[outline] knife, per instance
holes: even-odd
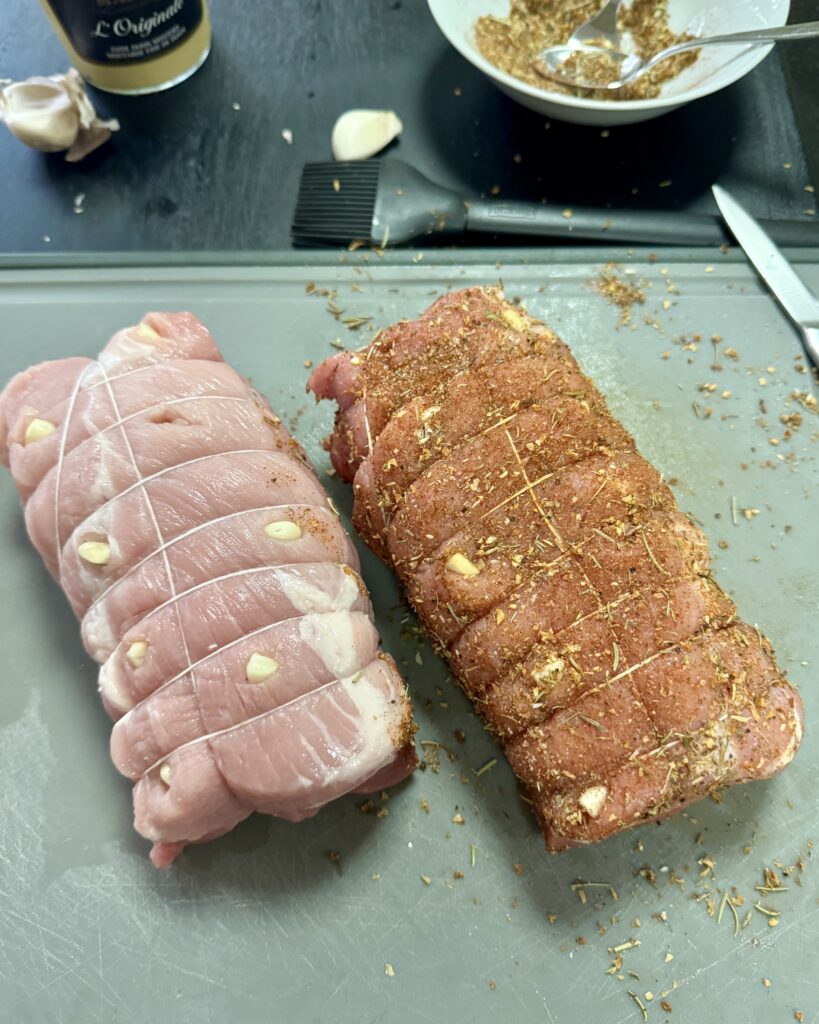
[[[819,300],[801,280],[785,257],[757,222],[725,189],[715,184],[712,188],[712,192],[722,215],[728,227],[747,257],[790,318],[801,331],[807,351],[815,365],[819,368]]]

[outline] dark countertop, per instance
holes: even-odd
[[[100,111],[120,118],[123,131],[80,165],[66,165],[61,156],[33,153],[0,128],[0,252],[143,250],[246,250],[286,248],[300,170],[304,162],[329,158],[329,138],[336,117],[351,106],[393,107],[406,125],[396,152],[438,180],[475,195],[498,185],[504,197],[572,204],[712,210],[709,185],[719,180],[758,216],[809,220],[816,198],[804,188],[819,176],[819,43],[800,43],[772,56],[735,86],[652,122],[612,130],[606,139],[595,129],[550,122],[510,101],[450,47],[434,24],[424,0],[244,0],[241,5],[211,0],[215,48],[203,68],[181,87],[149,97],[94,96]],[[16,79],[65,69],[67,58],[33,0],[0,8],[0,70]],[[793,0],[792,21],[819,17],[817,0]],[[85,193],[84,214],[73,213],[76,194]],[[282,137],[283,128],[294,133],[290,146]]]

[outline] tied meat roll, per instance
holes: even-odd
[[[96,360],[73,358],[40,364],[14,377],[0,397],[0,454],[20,491],[29,536],[82,622],[82,639],[90,655],[101,664],[98,688],[115,723],[110,748],[115,765],[134,783],[135,828],[154,844],[150,855],[156,866],[168,866],[186,844],[222,835],[255,810],[298,821],[345,792],[373,792],[403,779],[414,767],[411,708],[395,663],[381,651],[355,550],[302,451],[261,396],[223,360],[207,329],[191,314],[152,314],[114,336]]]
[[[417,320],[388,327],[365,351],[337,353],[316,369],[309,384],[316,395],[339,403],[329,451],[339,475],[354,483],[354,525],[374,551],[394,568],[425,627],[448,660],[456,678],[499,738],[537,816],[550,850],[595,841],[644,821],[662,818],[722,786],[772,776],[793,758],[802,737],[801,698],[778,670],[768,641],[738,620],[735,607],[710,575],[707,543],[701,531],[681,512],[659,473],[637,452],[633,440],[611,414],[600,394],[555,334],[490,288],[473,288],[443,296]]]

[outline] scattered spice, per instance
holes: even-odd
[[[629,940],[616,946],[608,948],[610,953],[620,953],[626,950],[640,946],[641,944],[640,940],[635,938],[630,938]]]
[[[586,904],[587,900],[586,889],[596,888],[607,889],[615,902],[619,901],[619,896],[616,890],[610,883],[596,882],[581,882],[573,883],[570,887],[578,896],[581,903]],[[637,944],[639,944],[638,940],[631,940]],[[619,952],[616,948],[613,952]]]
[[[640,1010],[644,1021],[648,1022],[649,1018],[648,1013],[648,1009],[637,994],[630,990],[628,990],[628,994],[634,1001]]]
[[[615,264],[609,264],[601,273],[594,283],[596,290],[609,302],[620,310],[620,326],[628,326],[635,305],[644,305],[646,298],[642,285],[627,281],[617,276]]]
[[[483,764],[479,769],[475,770],[473,769],[474,774],[479,777],[489,771],[497,764],[497,758],[493,758]]]
[[[780,910],[766,907],[759,903],[755,903],[754,908],[769,918],[776,918],[780,916],[781,912]]]

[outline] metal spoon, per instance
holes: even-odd
[[[623,0],[607,0],[602,9],[593,17],[578,27],[572,34],[565,45],[574,49],[578,49],[588,45],[601,44],[618,52],[621,45],[621,36],[617,25],[619,8]]]
[[[819,37],[819,20],[800,24],[772,29],[755,30],[691,40],[668,47],[648,59],[600,46],[583,45],[579,47],[567,45],[551,47],[543,51],[533,64],[536,71],[545,77],[576,88],[616,90],[632,83],[662,61],[681,52],[698,49],[710,45],[726,45],[749,44],[749,48],[787,40],[809,39]],[[565,67],[566,59],[579,54],[586,54],[607,59],[617,77],[605,81],[584,75],[582,60],[578,62],[579,66],[576,73]]]

